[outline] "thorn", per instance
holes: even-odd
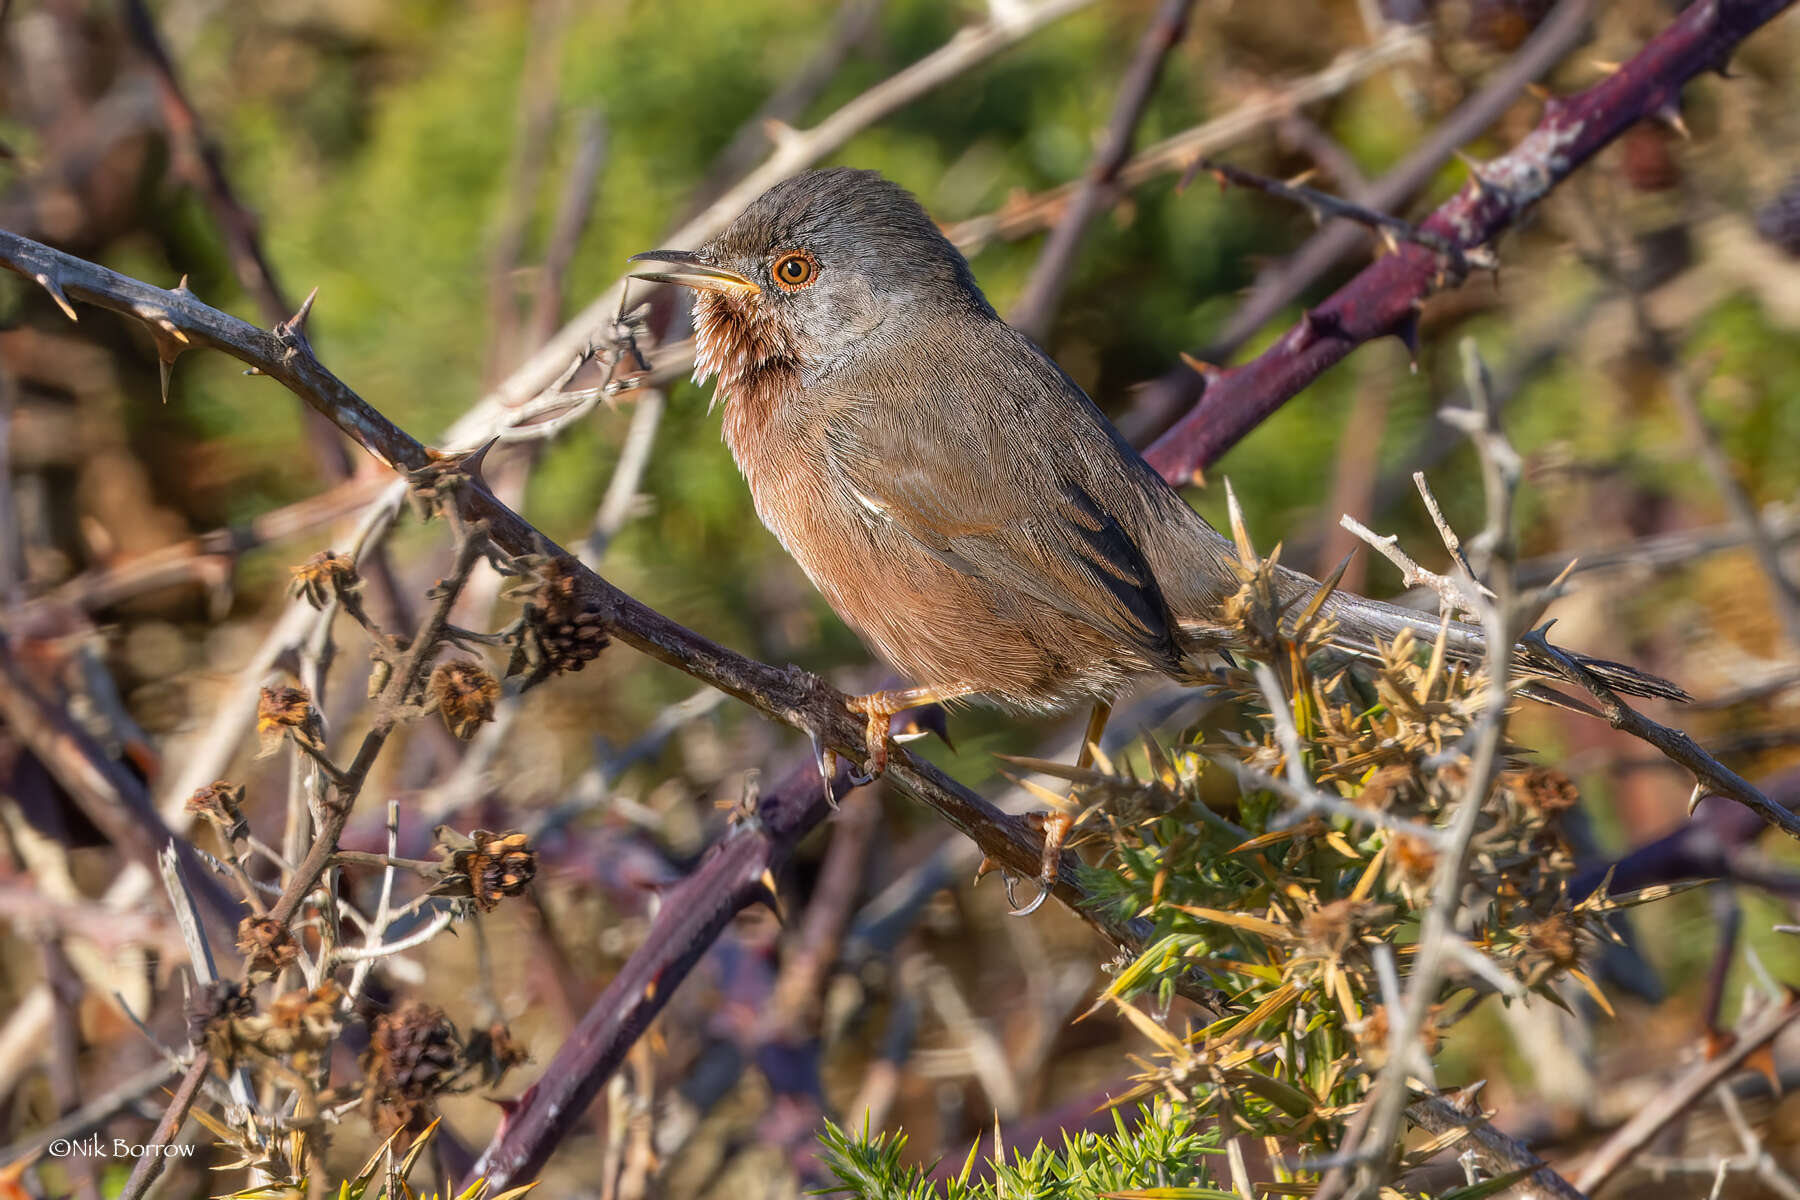
[[[309,316],[320,288],[315,286],[294,315],[279,324],[274,331],[277,337],[285,339],[303,334],[305,322]]]
[[[1478,198],[1484,197],[1488,190],[1488,185],[1481,171],[1482,163],[1459,150],[1453,152],[1454,156],[1465,165],[1470,175],[1470,181]]]
[[[986,875],[1000,867],[992,858],[984,855],[978,863],[972,885],[978,885]]]
[[[1217,365],[1203,361],[1184,351],[1180,353],[1181,361],[1204,380],[1208,381],[1222,370]]]
[[[78,322],[79,318],[69,299],[56,279],[47,272],[35,275],[35,281],[46,290],[65,315],[73,322]]]
[[[1418,308],[1409,308],[1407,314],[1398,321],[1391,332],[1405,346],[1409,354],[1410,370],[1413,375],[1419,374],[1420,320]]]
[[[159,354],[159,369],[161,393],[161,399],[165,406],[168,404],[174,361],[173,357],[164,357]]]
[[[779,923],[785,926],[787,922],[785,911],[781,902],[775,879],[770,868],[765,867],[757,881],[762,889],[761,900],[770,908]]]
[[[1525,85],[1526,92],[1541,103],[1546,103],[1554,98],[1549,89],[1540,83],[1530,82]]]
[[[485,458],[494,447],[501,441],[501,437],[495,436],[474,451],[460,457],[454,465],[458,471],[486,487],[486,482],[482,474]],[[308,299],[308,306],[312,302]]]
[[[1710,794],[1702,781],[1696,779],[1688,801],[1687,810],[1688,817],[1692,818],[1700,804]]]
[[[1623,64],[1617,61],[1597,59],[1591,59],[1590,64],[1604,76],[1609,77],[1618,73],[1623,69]]]
[[[1315,165],[1291,177],[1284,181],[1285,185],[1292,188],[1304,187],[1319,174],[1319,168]]]
[[[179,280],[173,291],[178,294],[193,295],[189,283],[189,277],[185,272]]]
[[[1398,240],[1392,230],[1385,225],[1377,227],[1377,232],[1386,252],[1390,254],[1398,253],[1399,249]]]
[[[1228,476],[1225,483],[1229,520],[1231,531],[1242,565],[1249,569],[1254,570],[1258,564],[1258,558],[1249,537],[1240,505]]]
[[[1671,100],[1654,111],[1653,115],[1657,120],[1677,134],[1685,141],[1692,141],[1692,136],[1675,101]]]
[[[1442,1098],[1462,1115],[1469,1117],[1481,1117],[1481,1109],[1479,1103],[1479,1094],[1486,1084],[1486,1079],[1475,1081],[1462,1087],[1443,1094]]]

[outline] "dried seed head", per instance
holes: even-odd
[[[1576,785],[1562,772],[1546,767],[1535,767],[1506,774],[1504,781],[1514,798],[1535,816],[1547,820],[1555,818],[1578,804],[1580,797]]]
[[[221,1073],[227,1071],[236,1058],[237,1041],[232,1032],[233,1021],[254,1015],[254,1001],[246,984],[236,981],[217,980],[211,984],[198,986],[189,998],[186,1011],[188,1036],[191,1044],[207,1049]]]
[[[195,791],[186,803],[186,810],[189,814],[201,817],[211,822],[228,844],[248,836],[248,825],[240,810],[245,791],[244,787],[227,781],[217,781]]]
[[[514,654],[506,675],[526,674],[528,686],[557,673],[578,671],[600,654],[609,641],[601,614],[585,606],[579,587],[579,563],[567,555],[529,560],[532,580],[511,594],[525,602]]]
[[[244,918],[238,927],[237,950],[246,959],[251,975],[274,975],[294,963],[298,954],[298,946],[292,934],[284,924],[268,916],[251,915]]]
[[[1526,931],[1525,952],[1527,959],[1538,965],[1540,974],[1545,967],[1562,971],[1576,966],[1580,963],[1582,935],[1573,915],[1565,909],[1528,926]]]
[[[334,599],[357,592],[362,584],[354,562],[349,556],[326,550],[314,556],[302,565],[291,568],[290,595],[304,599],[316,609],[322,610]]]
[[[398,1010],[376,1017],[371,1024],[369,1045],[362,1058],[366,1106],[383,1136],[401,1128],[416,1132],[424,1127],[432,1098],[456,1081],[464,1058],[458,1032],[440,1008],[413,1001]]]
[[[501,690],[498,683],[479,662],[469,659],[442,662],[433,672],[427,690],[428,702],[438,710],[450,732],[459,739],[467,740],[484,724],[492,720]]]
[[[479,829],[466,836],[441,825],[436,832],[441,860],[441,879],[430,891],[435,895],[471,898],[482,911],[493,911],[502,898],[521,894],[535,876],[536,857],[527,836],[519,831],[496,833]]]
[[[307,1058],[329,1049],[340,1029],[339,1008],[343,995],[342,989],[329,979],[316,990],[297,989],[272,999],[264,1013],[235,1020],[233,1030],[239,1042],[271,1055]]]

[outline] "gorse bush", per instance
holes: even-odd
[[[1395,1007],[1420,950],[1419,929],[1448,846],[1449,815],[1469,801],[1481,806],[1461,870],[1458,934],[1447,970],[1414,1036],[1422,1076],[1449,1030],[1485,1002],[1537,995],[1563,1006],[1557,982],[1570,979],[1605,1009],[1608,1002],[1581,963],[1612,932],[1608,913],[1668,892],[1666,886],[1620,897],[1570,895],[1575,857],[1560,823],[1579,798],[1571,780],[1503,742],[1504,759],[1490,786],[1474,797],[1468,745],[1490,697],[1485,675],[1448,660],[1442,638],[1432,645],[1404,633],[1372,662],[1352,664],[1326,646],[1330,620],[1315,601],[1304,612],[1284,611],[1275,598],[1272,561],[1250,566],[1229,611],[1266,666],[1228,664],[1218,672],[1208,721],[1166,746],[1147,736],[1129,758],[1098,755],[1091,769],[1023,759],[1032,769],[1066,779],[1090,860],[1082,881],[1115,918],[1142,929],[1144,951],[1119,967],[1096,1007],[1111,1002],[1155,1047],[1113,1102],[1128,1112],[1154,1105],[1111,1135],[1070,1137],[1062,1148],[992,1163],[998,1193],[964,1181],[937,1193],[899,1162],[902,1136],[852,1139],[835,1128],[825,1139],[831,1169],[859,1196],[1221,1196],[1209,1158],[1225,1135],[1259,1138],[1277,1188],[1313,1177],[1303,1164],[1332,1154],[1407,1029]],[[1461,1129],[1414,1154],[1421,1160],[1452,1145]]]

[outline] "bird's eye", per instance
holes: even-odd
[[[806,250],[787,252],[775,260],[772,269],[772,276],[777,285],[788,291],[798,291],[810,285],[818,273],[818,262]]]

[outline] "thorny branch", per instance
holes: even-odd
[[[1735,46],[1790,6],[1793,0],[1699,0],[1611,76],[1571,98],[1551,98],[1537,127],[1508,154],[1472,168],[1473,179],[1417,227],[1465,254],[1488,245],[1586,161],[1639,120],[1677,112],[1681,87],[1704,71],[1722,69]],[[1420,306],[1431,293],[1457,281],[1452,262],[1414,242],[1377,260],[1304,317],[1257,359],[1235,367],[1207,371],[1200,401],[1151,446],[1145,457],[1169,480],[1183,482],[1218,458],[1279,407],[1363,342],[1392,335],[1414,346]]]

